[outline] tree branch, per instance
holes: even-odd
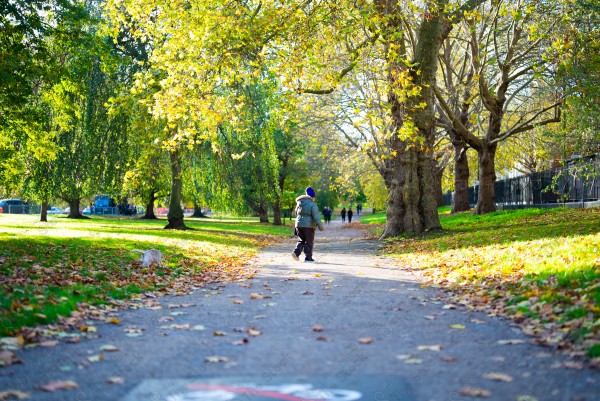
[[[540,126],[544,126],[553,123],[557,123],[561,121],[561,107],[563,99],[545,108],[540,110],[536,113],[530,118],[528,120],[516,125],[497,138],[491,141],[490,144],[498,143],[510,137],[520,133],[528,131],[536,127]],[[534,120],[547,111],[555,108],[555,116],[551,118],[541,121],[537,123],[533,123]]]
[[[379,37],[377,32],[373,37],[367,38],[356,47],[353,51],[351,55],[351,61],[349,65],[342,69],[338,75],[334,80],[334,84],[339,83],[348,73],[352,71],[357,64],[360,54],[360,50],[370,44],[374,44]],[[329,94],[335,91],[336,88],[335,85],[333,87],[326,89],[305,89],[299,88],[297,92],[304,93],[320,95],[325,94]]]
[[[459,135],[473,148],[478,149],[482,147],[482,143],[481,139],[472,134],[452,111],[450,107],[445,100],[438,87],[433,85],[433,89],[437,100],[444,111],[449,120],[452,122],[452,126]]]

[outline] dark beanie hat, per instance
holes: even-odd
[[[307,187],[306,190],[306,194],[311,197],[313,198],[317,195],[316,194],[313,188],[311,187]]]

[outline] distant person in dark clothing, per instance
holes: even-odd
[[[344,207],[341,211],[341,214],[342,222],[345,222],[346,214],[346,210]]]
[[[353,213],[352,209],[348,209],[347,214],[348,218],[348,222],[351,223],[352,219]]]
[[[323,212],[325,222],[328,224],[330,223],[332,214],[332,210],[328,207],[325,207],[324,211]]]
[[[361,204],[357,204],[357,208],[356,206],[357,211],[357,215],[360,215],[362,210],[362,206]]]

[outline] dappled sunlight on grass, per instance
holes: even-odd
[[[95,217],[88,219],[74,220],[53,217],[48,223],[39,223],[36,216],[12,215],[0,215],[0,335],[14,334],[23,326],[52,322],[78,308],[79,303],[96,304],[111,302],[111,298],[127,298],[140,292],[157,291],[176,294],[188,292],[195,286],[210,282],[242,278],[254,273],[242,267],[259,249],[288,234],[288,229],[254,222],[195,222],[191,224],[196,229],[183,231],[163,230],[165,221],[154,221]],[[146,250],[151,248],[159,249],[163,254],[163,266],[141,267],[140,256],[134,249]]]
[[[600,340],[600,209],[528,209],[515,211],[503,211],[477,217],[470,213],[442,216],[444,231],[395,239],[388,242],[386,251],[398,259],[401,265],[420,269],[426,280],[454,292],[456,301],[474,309],[483,310],[493,314],[509,315],[523,324],[526,332],[536,335],[540,342],[565,348],[593,350]]]

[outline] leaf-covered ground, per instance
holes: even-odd
[[[21,343],[35,342],[40,335],[33,327],[40,324],[52,324],[44,330],[63,334],[69,328],[85,332],[90,326],[85,319],[102,320],[110,310],[140,302],[151,303],[151,298],[139,294],[156,293],[180,294],[209,282],[232,280],[250,276],[255,272],[242,267],[260,248],[289,234],[290,229],[238,220],[191,219],[186,223],[194,230],[180,231],[164,230],[165,221],[151,221],[96,217],[75,221],[56,216],[47,223],[39,223],[36,216],[12,215],[0,215],[0,337],[9,336]],[[153,248],[163,252],[163,267],[142,268],[139,254],[133,249],[146,250]]]
[[[561,349],[574,355],[586,355],[591,358],[600,358],[600,209],[531,209],[497,212],[482,216],[465,213],[453,215],[446,213],[441,215],[443,231],[428,233],[422,236],[398,238],[387,243],[386,252],[398,259],[402,266],[419,269],[429,284],[444,287],[454,302],[470,309],[482,310],[491,315],[509,316],[539,343]],[[363,222],[380,223],[385,220],[384,214],[363,217]]]

